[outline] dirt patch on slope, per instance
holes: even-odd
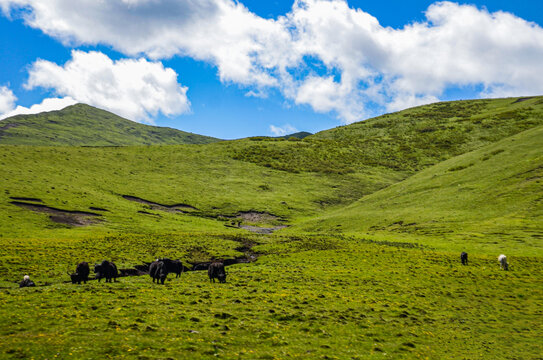
[[[100,214],[90,212],[66,210],[55,208],[40,204],[34,204],[17,201],[12,201],[11,204],[36,212],[49,214],[50,219],[54,222],[72,226],[85,226],[94,224],[100,222]]]
[[[241,228],[255,233],[264,234],[270,234],[275,231],[281,229],[288,227],[288,225],[280,225],[270,226],[268,225],[284,222],[285,220],[275,215],[266,212],[252,211],[242,211],[234,216],[223,216],[223,218],[230,219],[228,224],[224,226],[230,227]],[[264,224],[269,226],[259,226],[242,224],[244,221],[254,224]]]
[[[263,234],[270,234],[277,230],[282,229],[288,227],[285,225],[283,225],[271,227],[261,227],[246,225],[240,225],[239,227],[246,230],[256,233]]]
[[[150,206],[150,208],[154,210],[158,210],[170,212],[182,212],[184,213],[189,211],[187,210],[198,210],[197,208],[190,205],[181,203],[170,205],[162,204],[143,199],[138,197],[127,195],[122,195],[123,198],[130,201],[136,202]]]
[[[256,223],[261,223],[273,221],[281,219],[279,217],[269,213],[264,212],[252,211],[247,211],[245,212],[239,212],[237,216],[236,217],[241,219],[245,221]]]

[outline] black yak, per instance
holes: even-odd
[[[81,284],[82,280],[85,284],[88,280],[88,279],[90,272],[90,268],[87,262],[82,262],[77,265],[75,273],[69,274],[71,278],[72,284]]]
[[[158,260],[164,262],[166,269],[168,273],[174,273],[176,274],[176,278],[180,276],[183,270],[183,266],[181,261],[179,260],[172,260],[167,258],[163,258]]]
[[[26,274],[23,278],[23,279],[19,284],[19,286],[20,288],[25,287],[34,287],[36,286],[34,282],[30,280],[29,276],[27,275]]]
[[[153,284],[156,280],[157,285],[160,281],[163,285],[165,281],[168,273],[167,267],[164,261],[160,260],[157,260],[152,263],[151,264],[149,268],[149,274],[153,279]]]
[[[94,269],[95,274],[96,272],[96,279],[101,280],[101,278],[106,278],[106,282],[112,282],[112,280],[117,281],[116,279],[118,275],[118,273],[116,265],[112,262],[110,262],[106,260],[105,260],[100,264],[95,264]]]
[[[221,284],[226,282],[226,274],[224,266],[225,265],[221,262],[215,262],[211,264],[210,264],[208,268],[208,274],[211,283],[211,281],[215,282],[215,278],[217,278]]]
[[[462,264],[463,265],[468,265],[468,254],[466,252],[462,252],[460,256]]]

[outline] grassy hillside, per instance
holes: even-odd
[[[385,169],[399,173],[403,172],[406,176],[450,158],[479,148],[543,123],[543,96],[525,99],[510,98],[506,99],[461,101],[438,103],[414,108],[321,132],[300,141],[275,142],[271,140],[259,139],[237,149],[234,158],[289,172],[313,172],[345,174],[373,169]]]
[[[19,115],[0,121],[0,144],[21,145],[42,145],[108,146],[139,145],[180,144],[199,144],[210,143],[219,140],[214,138],[185,132],[174,129],[144,125],[128,120],[106,111],[83,104],[77,104],[60,110],[30,115]]]
[[[0,237],[61,237],[119,231],[166,233],[177,231],[241,231],[230,227],[232,218],[247,212],[266,213],[262,220],[244,219],[244,225],[272,227],[291,224],[316,216],[329,209],[339,209],[377,191],[388,187],[439,161],[482,147],[543,122],[543,98],[533,98],[522,101],[515,99],[484,100],[435,104],[412,109],[317,134],[303,139],[254,138],[203,145],[104,147],[74,147],[0,146],[0,182],[4,185],[0,197]],[[82,105],[63,110],[72,111],[91,109]],[[341,225],[348,231],[349,225],[333,223],[326,231]],[[64,216],[64,222],[50,221]],[[178,203],[188,205],[175,208]]]
[[[365,197],[350,206],[310,221],[290,231],[333,232],[383,234],[414,239],[442,247],[461,249],[478,247],[520,253],[543,253],[543,126],[538,126],[472,152],[453,158],[421,171],[408,179]]]
[[[347,175],[306,173],[289,173],[233,159],[229,156],[233,147],[242,146],[246,141],[199,145],[106,148],[102,147],[64,147],[0,146],[0,182],[3,186],[0,195],[0,237],[35,237],[74,236],[79,233],[100,233],[109,231],[160,232],[227,229],[228,217],[250,211],[265,212],[280,218],[267,221],[273,226],[282,225],[281,218],[289,222],[298,217],[319,214],[325,207],[346,205],[358,199],[361,193],[368,193],[397,181],[395,174],[360,173]],[[16,202],[47,206],[55,209],[95,213],[101,216],[91,218],[93,225],[85,227],[75,227],[51,222],[49,213],[37,212],[13,203]],[[149,203],[134,201],[122,196],[138,197]],[[177,204],[184,204],[190,207],[166,208]]]

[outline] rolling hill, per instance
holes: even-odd
[[[19,115],[0,121],[0,144],[9,145],[58,146],[62,145],[83,146],[110,146],[143,145],[188,144],[204,144],[219,141],[219,139],[185,132],[176,129],[144,125],[128,120],[106,111],[84,104],[76,104],[60,110],[30,115]]]
[[[423,170],[403,181],[364,197],[350,206],[311,220],[290,230],[297,231],[361,234],[388,234],[392,237],[426,242],[440,247],[461,249],[492,248],[513,253],[523,252],[543,254],[543,126],[538,126],[479,149],[450,159]]]
[[[268,214],[265,226],[295,225],[331,210],[348,211],[345,207],[405,180],[415,179],[445,160],[453,161],[459,156],[485,150],[489,146],[543,124],[543,97],[532,98],[465,101],[435,104],[419,107],[322,132],[302,139],[252,138],[201,145],[97,147],[49,146],[0,146],[0,180],[4,190],[0,195],[0,216],[1,236],[7,237],[87,235],[112,231],[151,232],[156,233],[181,230],[216,231],[240,231],[226,226],[231,219],[245,213]],[[365,227],[349,227],[349,220],[324,221],[318,226],[291,227],[309,231],[336,231],[342,226],[343,231],[359,235],[396,222],[411,223],[401,218],[401,207],[390,206],[389,223],[376,222]],[[101,113],[83,104],[65,109],[64,113],[83,111]],[[380,219],[380,204],[370,203],[376,219]],[[58,223],[50,220],[59,216],[61,209],[68,220]],[[82,126],[75,129],[97,134],[101,131]],[[393,225],[378,232],[397,234]],[[245,218],[244,225],[255,226],[259,223]],[[531,145],[537,155],[536,137]],[[479,168],[476,161],[467,172]],[[191,207],[174,208],[175,204],[184,204]],[[466,225],[473,214],[462,219]],[[356,219],[359,213],[354,209],[352,217]],[[492,170],[483,166],[479,172]],[[516,144],[529,140],[522,137]],[[37,117],[46,118],[50,112]],[[79,226],[81,221],[90,226]],[[438,230],[433,236],[441,236]],[[465,174],[461,171],[450,174]]]

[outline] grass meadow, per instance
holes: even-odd
[[[0,359],[371,359],[543,359],[543,222],[542,201],[543,97],[431,104],[326,131],[303,138],[251,138],[225,142],[156,132],[151,128],[130,128],[116,145],[113,130],[77,128],[76,135],[91,140],[93,146],[67,146],[81,142],[62,130],[54,139],[55,127],[84,115],[94,123],[105,115],[85,106],[75,106],[64,120],[49,112],[40,119],[24,118],[31,125],[3,128],[0,135],[9,145],[0,146]],[[121,270],[152,261],[157,257],[179,258],[187,266],[216,259],[246,259],[252,262],[227,266],[227,284],[210,283],[205,271],[187,271],[178,278],[169,276],[164,286],[153,284],[149,275],[124,277],[113,283],[91,281],[81,285],[68,284],[68,274],[81,260],[92,264],[111,259]],[[511,270],[502,272],[496,259],[501,252],[507,254]],[[17,288],[25,273],[39,286],[32,288]],[[469,266],[460,265],[460,251],[469,252]],[[144,143],[177,145],[119,146]],[[178,145],[182,141],[213,143]]]
[[[298,237],[254,235],[255,249],[263,254],[256,263],[227,266],[227,284],[209,283],[205,271],[186,272],[178,279],[170,277],[164,286],[153,284],[148,276],[122,278],[116,283],[108,284],[91,281],[85,285],[64,284],[65,276],[51,275],[51,285],[25,289],[5,288],[0,289],[0,358],[107,358],[161,359],[206,358],[286,359],[291,358],[363,359],[404,358],[536,359],[541,356],[543,293],[543,262],[541,258],[515,257],[509,259],[511,271],[500,271],[495,256],[480,255],[470,256],[469,266],[461,266],[458,253],[438,252],[412,244],[368,241],[364,239],[336,237]],[[101,259],[112,244],[104,244],[80,251],[82,257]],[[163,240],[163,248],[177,248],[176,242]],[[134,257],[148,258],[148,252],[135,250]],[[35,248],[30,244],[25,252],[32,253]],[[96,254],[96,248],[102,248],[103,254]],[[129,263],[129,258],[118,260]]]

